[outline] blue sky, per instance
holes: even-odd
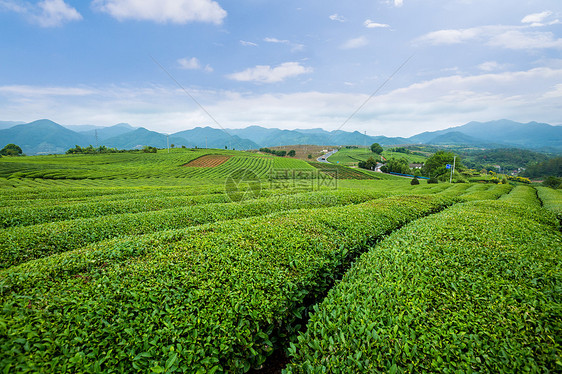
[[[29,121],[46,117],[64,125],[92,124],[106,126],[124,122],[162,132],[175,132],[199,126],[238,128],[254,125],[284,128],[316,128],[366,131],[370,135],[407,136],[475,121],[485,121],[506,118],[522,122],[533,121],[562,124],[562,4],[561,0],[358,0],[351,2],[316,0],[275,2],[262,0],[107,0],[80,1],[64,0],[0,0],[0,120]],[[367,99],[410,57],[408,62],[371,100]],[[188,95],[192,95],[213,118],[209,117]],[[345,120],[365,103],[353,118]]]

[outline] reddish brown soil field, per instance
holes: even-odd
[[[220,165],[227,161],[232,156],[224,155],[205,155],[191,161],[183,166],[192,167],[215,167]]]

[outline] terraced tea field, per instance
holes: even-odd
[[[220,165],[224,163],[230,159],[230,156],[226,155],[205,155],[191,161],[183,166],[190,167],[215,167]]]
[[[53,372],[76,373],[139,372],[240,373],[270,369],[271,356],[284,357],[286,373],[331,372],[561,372],[562,316],[562,275],[559,191],[525,186],[485,184],[409,184],[408,180],[357,179],[356,170],[338,168],[338,182],[331,184],[329,176],[304,161],[231,151],[207,150],[176,150],[154,154],[129,154],[4,158],[0,159],[0,296],[0,367],[3,372]],[[240,201],[232,198],[231,182],[241,169],[251,171],[260,190]],[[246,188],[245,180],[234,180],[235,188]],[[305,176],[321,173],[323,183]],[[196,159],[202,166],[185,166]]]

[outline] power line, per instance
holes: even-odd
[[[224,132],[232,139],[234,139],[234,141],[239,147],[239,149],[242,149],[237,139],[228,132],[209,112],[197,101],[193,95],[191,95],[189,91],[183,87],[180,82],[151,55],[149,55],[155,64],[168,75],[171,80],[175,82],[178,87],[186,94],[198,105],[200,109],[204,111],[211,120]]]
[[[344,126],[364,107],[373,97],[377,95],[382,88],[413,58],[414,54],[412,54],[377,88],[350,116],[340,125],[338,129],[334,131],[328,139],[328,143],[338,130]]]

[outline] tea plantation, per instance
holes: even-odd
[[[562,372],[562,236],[560,229],[562,196],[556,190],[511,184],[410,184],[408,180],[297,160],[235,151],[174,149],[151,154],[64,155],[1,158],[0,168],[0,369],[6,373],[48,372],[59,373],[221,373],[270,372],[271,356],[284,357],[285,373],[418,372]]]

